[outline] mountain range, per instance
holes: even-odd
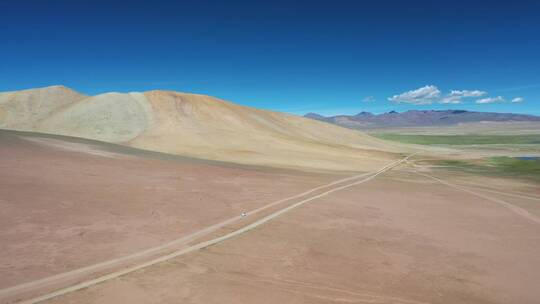
[[[137,148],[191,157],[247,164],[283,167],[296,167],[341,170],[377,168],[396,156],[399,149],[395,145],[360,132],[293,115],[247,107],[209,96],[168,91],[156,91],[124,93],[106,93],[93,96],[87,96],[64,86],[51,86],[42,88],[0,93],[0,129],[36,132],[85,138],[129,146]]]
[[[316,113],[307,113],[304,117],[327,122],[341,126],[354,129],[365,129],[393,127],[441,126],[454,125],[456,124],[475,122],[495,122],[518,121],[531,121],[540,122],[540,117],[532,115],[507,113],[480,112],[461,110],[410,110],[402,113],[393,111],[381,114],[373,114],[369,112],[361,112],[355,115],[322,116]]]

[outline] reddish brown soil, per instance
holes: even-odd
[[[410,168],[401,167],[367,182],[309,202],[250,231],[220,243],[48,301],[54,303],[323,303],[501,303],[540,304],[540,225],[498,203],[456,189],[410,172]],[[109,259],[154,246],[264,204],[343,177],[322,174],[236,166],[185,160],[169,161],[123,154],[97,153],[87,146],[64,148],[4,136],[0,141],[1,243],[4,254],[0,255],[1,284],[5,287]],[[483,193],[519,207],[538,216],[537,201],[491,193]],[[513,182],[495,189],[535,196],[538,188]],[[486,183],[481,176],[467,180],[488,187],[504,181]],[[451,182],[464,181],[460,176]]]
[[[103,147],[74,142],[65,142],[55,139],[30,137],[26,139],[4,131],[0,136],[0,239],[2,250],[0,257],[0,288],[4,288],[119,257],[164,243],[268,203],[306,190],[336,179],[336,175],[311,174],[286,170],[274,170],[197,161],[187,159],[167,160],[112,152]]]
[[[500,206],[407,172],[391,172],[372,181],[335,193],[294,210],[246,234],[200,251],[55,299],[51,303],[313,303],[537,303],[540,299],[540,254],[540,226],[517,215]]]

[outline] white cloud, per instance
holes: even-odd
[[[495,97],[490,97],[477,100],[476,101],[477,104],[487,104],[494,103],[505,102],[505,100],[502,96],[499,96]]]
[[[399,103],[406,103],[413,104],[417,105],[430,104],[434,101],[439,98],[441,93],[439,89],[435,86],[431,85],[427,85],[418,89],[405,92],[401,94],[392,96],[387,100]]]
[[[452,90],[448,96],[470,97],[479,97],[487,94],[487,92],[478,90]]]
[[[362,102],[373,102],[377,100],[373,97],[375,96],[368,96],[364,98],[363,97]]]
[[[439,101],[439,103],[444,104],[458,104],[462,103],[462,97],[460,96],[450,96],[450,95],[443,98]]]
[[[452,90],[451,92],[439,101],[439,103],[444,104],[460,104],[463,102],[462,98],[473,97],[479,97],[487,94],[487,92],[478,90]]]
[[[441,92],[435,85],[427,85],[415,90],[411,90],[388,98],[388,100],[398,103],[406,103],[416,105],[425,105],[434,103],[445,104],[462,104],[469,98],[478,98],[489,94],[485,91],[479,90],[452,90],[447,94],[441,97]],[[475,103],[478,104],[505,103],[505,102],[520,103],[524,101],[524,98],[520,97],[516,97],[508,101],[502,96],[498,96],[494,97],[488,97],[476,99]],[[368,96],[362,101],[370,101],[373,96]]]
[[[514,103],[520,103],[524,101],[524,98],[522,97],[516,97],[512,99],[511,102]]]

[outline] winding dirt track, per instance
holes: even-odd
[[[100,277],[82,282],[20,303],[36,303],[107,281],[141,269],[221,242],[253,229],[287,212],[308,202],[330,194],[368,181],[406,161],[415,154],[411,154],[402,159],[389,163],[377,171],[353,176],[320,186],[294,196],[282,199],[251,211],[246,215],[254,215],[284,202],[311,194],[322,189],[331,188],[321,193],[311,196],[289,206],[272,213],[250,224],[222,236],[181,249],[146,262],[104,275]],[[161,254],[174,246],[185,244],[190,241],[209,234],[221,228],[242,220],[242,216],[240,215],[208,227],[159,246],[119,258],[92,265],[38,280],[14,286],[0,290],[0,299],[7,299],[22,294],[61,284],[66,285],[71,282],[84,279],[85,275],[123,265],[134,260],[155,255]],[[350,181],[354,181],[343,185],[339,185]]]
[[[507,192],[499,191],[491,189],[487,189],[480,186],[475,185],[474,190],[485,192],[488,192],[502,195],[512,197],[520,198],[528,200],[540,201],[540,197],[537,197],[529,195],[519,194],[520,193]],[[466,188],[473,186],[471,185],[467,186],[455,184],[458,186]]]
[[[536,224],[540,224],[540,219],[526,210],[514,205],[500,199],[494,198],[458,185],[454,184],[428,174],[423,173],[415,172],[417,174],[424,177],[429,178],[440,183],[450,187],[473,195],[487,200],[498,204],[506,208],[512,212],[524,218],[536,223]],[[500,193],[505,194],[502,192],[497,191],[494,193]]]
[[[93,273],[111,268],[142,258],[160,254],[167,250],[179,245],[185,244],[195,239],[209,234],[225,226],[236,223],[242,219],[241,215],[228,219],[187,235],[181,237],[158,246],[141,251],[125,256],[95,264],[80,268],[41,279],[17,285],[0,290],[0,299],[11,297],[18,294],[34,290],[67,281],[73,280],[84,275],[88,275]],[[254,215],[275,206],[290,200],[296,199],[322,189],[345,182],[356,179],[369,174],[369,173],[358,175],[335,181],[331,183],[314,188],[294,196],[288,197],[271,203],[248,212],[249,215]]]

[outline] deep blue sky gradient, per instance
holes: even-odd
[[[0,91],[5,91],[62,84],[88,94],[115,91],[121,92],[166,89],[212,95],[246,105],[300,114],[311,111],[327,114],[354,113],[362,111],[383,112],[393,110],[454,108],[490,111],[505,111],[540,114],[540,1],[204,1],[0,1]],[[483,90],[493,97],[500,95],[509,100],[519,95],[526,101],[520,104],[509,103],[477,105],[469,98],[466,104],[417,106],[390,102],[387,97],[427,85],[435,85],[444,93],[453,90]],[[367,96],[374,96],[375,102],[361,102]]]

